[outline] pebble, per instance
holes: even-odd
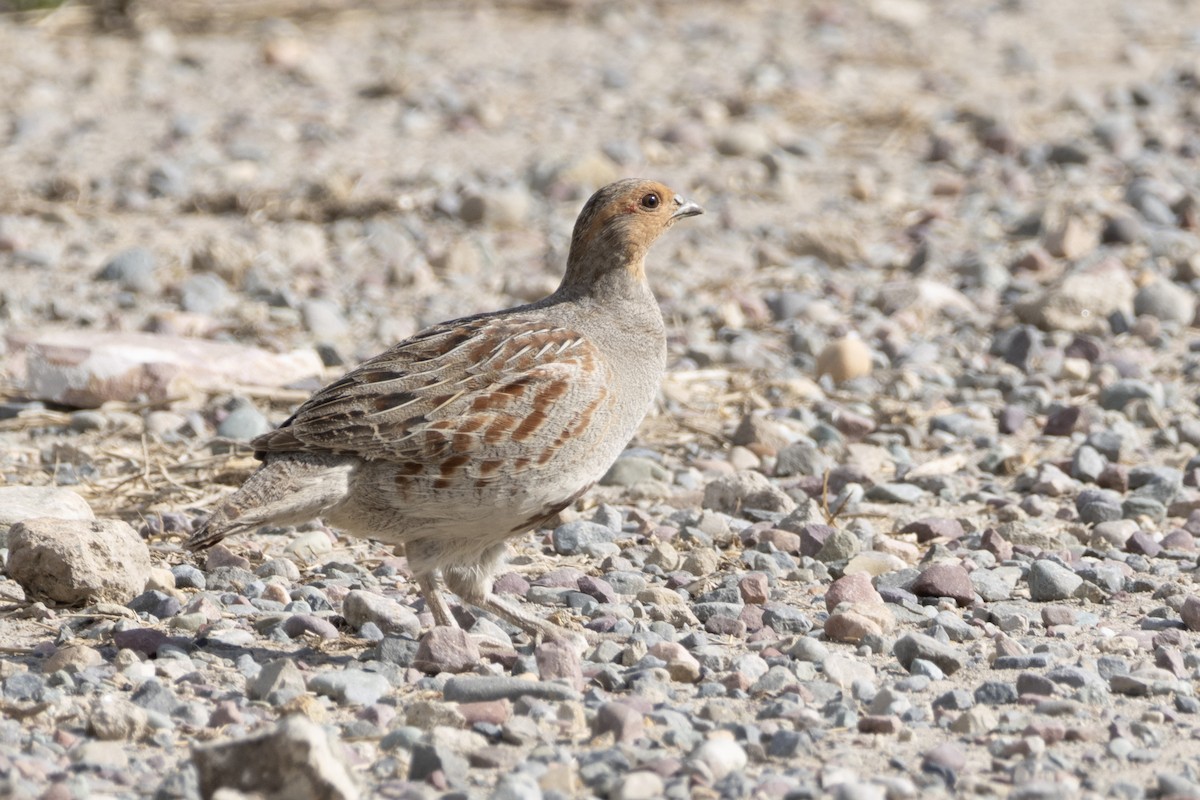
[[[644,715],[626,703],[612,701],[599,705],[593,725],[593,730],[595,734],[611,733],[617,742],[627,744],[635,742],[643,736],[644,730]]]
[[[918,633],[909,633],[896,641],[893,652],[901,665],[907,669],[918,659],[932,662],[947,674],[952,674],[964,666],[966,662],[963,655],[958,650],[927,635]]]
[[[970,605],[974,598],[974,589],[970,575],[961,565],[945,563],[932,565],[923,570],[911,587],[912,592],[920,597],[944,597],[952,599],[960,606]]]
[[[248,441],[271,430],[272,426],[264,414],[255,407],[251,402],[239,402],[217,426],[217,435],[223,438],[238,441]]]
[[[498,700],[516,700],[522,697],[531,697],[546,700],[569,700],[579,697],[574,689],[559,683],[531,681],[516,677],[498,675],[496,676],[456,676],[449,679],[443,687],[443,695],[446,700],[459,703],[480,703]]]
[[[281,387],[321,373],[323,363],[312,349],[276,353],[247,345],[149,333],[58,330],[33,336],[22,346],[28,365],[26,373],[26,389],[33,397],[73,406],[97,407],[111,401],[134,403],[149,401],[161,403],[173,400],[186,390],[209,389],[215,392],[225,392],[231,386]]]
[[[869,347],[862,340],[855,337],[845,337],[829,342],[817,357],[816,368],[817,375],[827,375],[836,383],[843,383],[870,375],[872,370],[872,357]]]
[[[294,697],[303,693],[307,689],[304,677],[291,659],[277,659],[266,663],[253,679],[247,683],[247,694],[251,699],[264,700],[279,705]]]
[[[715,781],[720,781],[728,775],[745,769],[748,759],[746,752],[737,742],[723,736],[715,736],[700,744],[691,754],[688,760],[705,768]]]
[[[443,672],[460,673],[473,669],[480,659],[480,653],[474,641],[460,629],[437,626],[421,637],[418,649],[413,664],[416,668],[429,674],[435,674]]]
[[[747,470],[743,470],[731,475],[719,478],[711,482],[705,487],[701,505],[705,508],[729,514],[737,513],[745,509],[757,509],[767,512],[792,512],[796,507],[796,502],[782,490],[761,473]]]
[[[133,247],[116,253],[104,265],[97,276],[100,280],[116,282],[121,288],[131,291],[150,294],[158,291],[159,283],[156,273],[158,269],[157,259],[154,253],[144,247]]]
[[[370,592],[359,590],[351,590],[343,600],[343,613],[348,624],[358,629],[369,623],[376,625],[385,635],[405,635],[416,638],[420,631],[420,624],[416,614],[393,600]]]
[[[1040,558],[1030,566],[1028,581],[1030,597],[1034,602],[1052,602],[1072,598],[1083,583],[1083,579],[1070,570],[1052,561]]]
[[[277,791],[277,787],[287,785],[291,796],[297,798],[327,798],[331,800],[356,800],[362,795],[345,762],[337,753],[338,743],[320,726],[301,715],[292,715],[284,718],[269,731],[249,738],[197,745],[191,757],[197,771],[200,794],[207,797],[231,790],[240,793],[265,793]],[[257,769],[245,770],[246,763],[258,764]]]
[[[346,669],[337,671],[325,671],[315,674],[307,683],[308,689],[319,695],[330,697],[342,704],[362,706],[370,706],[390,691],[390,685],[387,679],[380,674],[354,669]]]
[[[1193,292],[1173,282],[1160,278],[1151,282],[1139,289],[1134,297],[1133,306],[1134,314],[1147,315],[1163,321],[1187,326],[1192,324],[1196,311],[1196,299]]]
[[[620,532],[603,525],[581,520],[576,520],[559,526],[552,532],[552,542],[556,553],[563,555],[574,555],[582,553],[604,553],[604,545],[613,545]]]
[[[212,315],[223,313],[236,302],[226,283],[220,276],[208,272],[188,277],[180,287],[180,304],[184,311],[197,314]]]

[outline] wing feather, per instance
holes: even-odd
[[[607,368],[594,345],[574,331],[536,320],[484,318],[435,327],[391,348],[314,394],[278,429],[255,439],[252,443],[260,459],[273,452],[322,452],[403,463],[412,474],[432,473],[444,478],[459,468],[481,483],[546,464],[566,441],[583,433],[588,417],[609,400]]]

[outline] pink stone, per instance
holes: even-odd
[[[856,573],[841,577],[832,583],[826,593],[825,600],[827,610],[832,611],[840,602],[867,603],[883,603],[882,597],[874,587],[871,580],[871,576],[865,573]]]
[[[921,597],[945,597],[954,599],[958,606],[970,605],[974,598],[974,590],[968,573],[960,564],[940,563],[927,567],[918,577],[912,587],[913,593]]]
[[[767,575],[755,572],[747,574],[739,580],[738,586],[743,602],[747,604],[761,605],[769,601],[770,597],[769,579]]]
[[[474,641],[461,629],[442,626],[436,626],[421,638],[414,661],[414,667],[428,674],[436,674],[441,672],[460,673],[470,671],[480,662],[480,653]]]

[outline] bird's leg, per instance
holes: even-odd
[[[576,631],[566,629],[534,615],[508,603],[489,591],[485,596],[472,603],[504,619],[529,633],[535,639],[549,639],[572,643],[578,647],[597,644],[605,637],[590,630]]]
[[[441,593],[436,573],[427,573],[416,577],[422,594],[434,618],[436,625],[455,628],[459,627]]]
[[[444,566],[442,571],[447,587],[461,598],[464,602],[490,612],[533,636],[535,640],[540,639],[578,640],[579,636],[534,615],[519,607],[499,598],[492,590],[492,575],[494,571],[490,561],[498,557],[493,555],[491,559],[482,560],[484,565],[475,564],[468,567]]]

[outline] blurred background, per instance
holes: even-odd
[[[615,178],[637,174],[661,178],[715,212],[659,246],[654,285],[698,351],[723,349],[717,331],[769,320],[778,292],[813,292],[843,327],[869,322],[846,314],[829,270],[906,267],[920,248],[927,268],[950,270],[949,282],[968,288],[973,278],[952,273],[963,262],[1009,258],[1013,243],[995,227],[1044,208],[1080,201],[1061,173],[1011,169],[1063,146],[1058,162],[1087,161],[1090,151],[1133,146],[1139,136],[1192,136],[1150,124],[1161,88],[1139,84],[1170,66],[1189,65],[1196,57],[1197,9],[1186,2],[939,2],[935,0],[862,0],[858,2],[317,2],[113,2],[0,4],[0,114],[0,258],[13,279],[3,287],[3,324],[169,329],[277,343],[318,342],[353,360],[440,318],[539,296],[556,285],[573,217],[590,191]],[[115,254],[138,245],[153,256],[143,290],[92,280]],[[1149,116],[1106,119],[1113,106]]]
[[[674,371],[719,370],[698,425],[712,433],[764,395],[783,405],[806,398],[821,373],[840,380],[903,364],[923,375],[955,370],[935,354],[987,352],[993,331],[964,321],[1011,324],[1011,311],[1061,273],[1063,262],[1097,253],[1106,224],[1123,214],[1147,221],[1129,193],[1137,180],[1153,175],[1171,241],[1139,242],[1124,255],[1131,270],[1176,270],[1188,254],[1159,263],[1154,249],[1190,248],[1188,206],[1199,139],[1193,126],[1200,9],[1179,0],[1063,2],[912,0],[758,2],[196,2],[134,1],[88,3],[7,3],[0,24],[0,307],[9,395],[20,395],[24,340],[42,329],[145,331],[290,349],[316,347],[331,370],[356,361],[434,321],[538,298],[555,288],[574,218],[589,192],[613,179],[636,175],[662,179],[711,212],[658,244],[649,269],[670,325]],[[828,344],[850,334],[869,345],[852,365],[817,364]]]

